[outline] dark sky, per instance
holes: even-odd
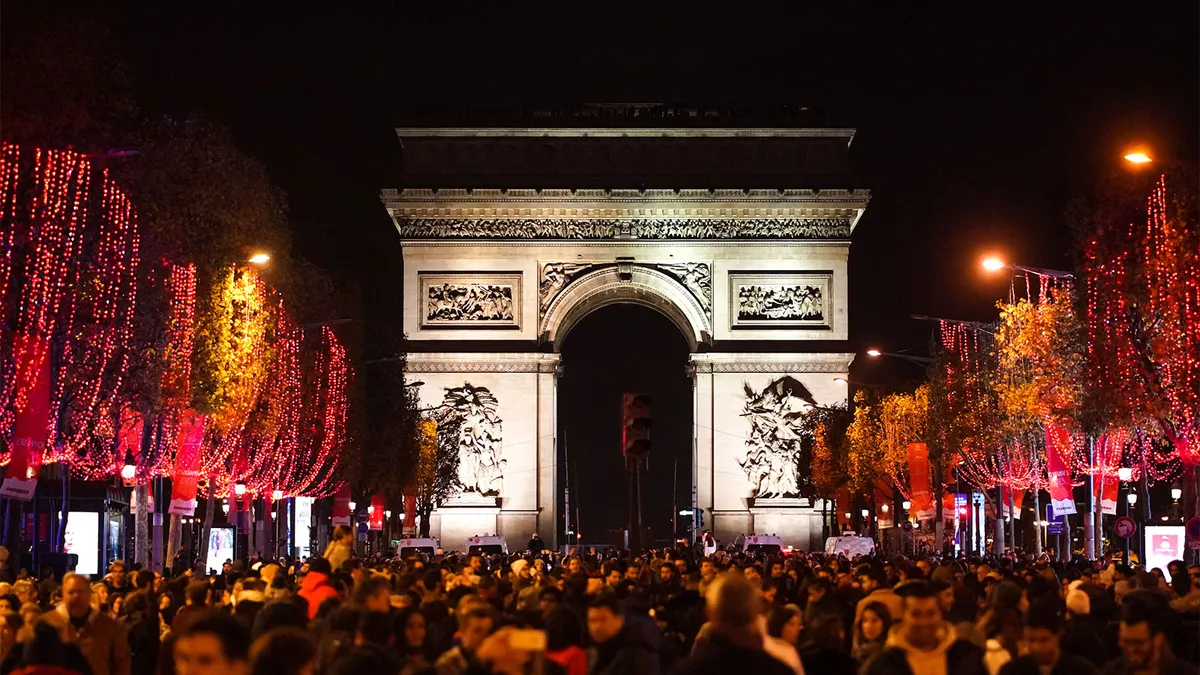
[[[851,340],[855,349],[877,344],[887,349],[923,348],[929,327],[906,318],[911,314],[988,319],[1007,285],[976,272],[983,251],[997,251],[1024,265],[1069,267],[1070,243],[1062,215],[1068,200],[1119,167],[1119,157],[1130,143],[1147,143],[1156,156],[1196,160],[1200,122],[1200,12],[1196,3],[1159,3],[1008,7],[996,14],[912,10],[907,6],[878,11],[824,13],[805,3],[770,5],[688,3],[685,9],[652,3],[595,9],[577,15],[554,4],[435,3],[437,10],[312,13],[279,9],[230,12],[197,6],[193,13],[119,14],[123,45],[141,76],[148,111],[176,114],[200,110],[230,125],[241,145],[265,163],[272,177],[289,195],[297,251],[340,277],[361,283],[371,321],[399,312],[399,251],[394,231],[378,199],[379,188],[400,186],[399,147],[393,132],[403,108],[414,105],[531,106],[599,102],[650,102],[736,106],[801,105],[830,112],[859,131],[853,145],[856,172],[849,187],[870,188],[873,200],[854,235],[851,262]],[[897,373],[877,364],[859,364],[854,377],[877,382]],[[674,329],[660,321],[645,333],[647,343],[668,344]],[[596,317],[580,328],[582,334],[604,330]]]

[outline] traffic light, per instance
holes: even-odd
[[[649,395],[633,393],[624,393],[622,397],[623,443],[623,451],[626,455],[640,458],[648,455],[651,445],[650,436],[652,399]]]

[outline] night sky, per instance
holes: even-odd
[[[230,126],[241,146],[262,161],[288,195],[297,252],[363,290],[368,322],[399,319],[400,276],[398,239],[378,199],[380,187],[402,187],[396,127],[402,110],[413,105],[531,107],[601,102],[652,102],[704,106],[807,105],[859,130],[852,147],[856,171],[846,188],[870,188],[873,200],[853,237],[851,269],[851,348],[924,349],[930,326],[907,318],[910,313],[988,320],[1007,283],[976,272],[981,254],[994,251],[1024,265],[1070,267],[1070,242],[1062,214],[1071,196],[1087,192],[1103,174],[1119,170],[1119,157],[1130,144],[1147,144],[1156,156],[1195,161],[1200,140],[1200,12],[1196,3],[1123,3],[1121,10],[1033,5],[992,15],[914,11],[911,7],[828,15],[805,4],[791,13],[756,5],[690,3],[677,11],[646,3],[573,15],[555,4],[438,4],[438,11],[373,11],[334,15],[281,10],[223,11],[194,7],[195,13],[114,13],[122,50],[138,72],[147,113],[179,115],[199,110]],[[651,389],[662,421],[653,471],[669,470],[678,443],[687,444],[691,413],[682,337],[668,321],[640,308],[611,308],[587,318],[566,341],[562,425],[580,470],[584,531],[623,523],[626,499],[616,440],[617,398],[621,390]],[[859,363],[852,377],[870,383],[912,375],[903,364]],[[651,524],[662,528],[671,514],[669,495],[647,501]]]

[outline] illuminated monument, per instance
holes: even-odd
[[[559,540],[562,485],[557,485],[557,376],[563,339],[592,310],[616,303],[634,303],[658,310],[676,325],[689,342],[694,396],[693,496],[718,538],[726,543],[742,533],[777,534],[799,549],[821,546],[823,504],[804,495],[807,477],[798,474],[796,420],[812,407],[844,403],[848,364],[847,262],[851,234],[868,204],[868,191],[844,189],[853,130],[808,123],[801,114],[757,120],[716,111],[648,106],[597,107],[533,112],[498,120],[456,119],[453,127],[412,126],[396,130],[403,149],[404,188],[383,191],[382,198],[402,240],[404,261],[403,320],[410,342],[408,372],[421,381],[422,406],[449,404],[466,411],[459,478],[467,489],[433,515],[432,530],[447,548],[458,548],[469,535],[495,532],[518,544],[536,530],[548,544]]]

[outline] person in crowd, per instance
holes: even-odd
[[[852,656],[859,665],[864,665],[882,653],[885,647],[892,624],[892,614],[887,605],[881,602],[872,602],[863,607],[859,617],[855,624],[852,642]]]
[[[303,577],[298,595],[307,602],[309,620],[315,619],[324,601],[340,598],[338,591],[332,586],[331,579],[332,570],[330,561],[325,558],[315,558],[309,560],[309,572]]]
[[[1091,662],[1063,651],[1060,644],[1063,633],[1064,620],[1057,602],[1050,598],[1043,598],[1031,604],[1024,626],[1023,649],[1026,653],[1004,665],[999,671],[1001,675],[1098,675],[1099,671]]]
[[[79,646],[74,642],[76,635],[67,617],[59,612],[47,612],[34,625],[23,628],[24,638],[16,644],[0,664],[0,672],[9,673],[23,670],[34,673],[43,668],[50,672],[91,673],[92,669]]]
[[[334,530],[332,538],[322,557],[328,561],[331,570],[335,571],[340,570],[345,562],[351,558],[354,539],[354,532],[349,526],[339,525]]]
[[[950,625],[944,619],[936,594],[930,584],[918,581],[903,585],[904,609],[901,621],[891,632],[888,646],[880,655],[864,666],[862,675],[922,675],[926,673],[946,673],[950,675],[984,675],[987,671],[983,663],[983,652],[970,642],[958,639]]]
[[[109,564],[108,572],[103,580],[109,591],[109,595],[113,595],[122,594],[129,590],[126,567],[124,562],[120,560],[116,560]]]
[[[477,602],[466,606],[466,611],[459,614],[457,638],[459,644],[440,656],[435,663],[436,675],[463,675],[480,666],[476,652],[485,639],[492,630],[494,622],[493,613],[489,605]]]
[[[602,593],[589,603],[587,614],[588,633],[595,647],[595,657],[591,670],[593,674],[616,675],[656,675],[660,672],[658,628],[653,624],[622,613],[616,597],[609,593]]]
[[[903,599],[888,585],[886,575],[883,569],[873,566],[862,566],[855,575],[860,588],[865,595],[856,605],[854,619],[855,625],[859,622],[863,612],[868,605],[875,602],[883,603],[891,616],[900,616],[903,611]]]
[[[6,611],[0,612],[0,663],[11,654],[19,639],[19,635],[23,626],[23,621],[21,615],[17,613]]]
[[[674,670],[674,675],[724,675],[741,672],[759,675],[802,675],[804,671],[794,646],[767,635],[760,597],[755,587],[741,574],[727,572],[716,577],[708,587],[705,599],[709,621],[690,656],[683,660]]]
[[[1196,675],[1200,670],[1193,664],[1186,663],[1176,658],[1169,645],[1164,630],[1166,614],[1162,597],[1157,589],[1134,592],[1126,597],[1119,625],[1119,644],[1122,656],[1107,664],[1103,672],[1109,675]]]
[[[542,617],[546,632],[547,640],[546,657],[563,668],[567,675],[588,675],[588,654],[583,648],[582,634],[578,621],[571,612],[560,606],[552,609]]]
[[[316,675],[317,646],[311,635],[305,630],[298,628],[277,628],[264,633],[252,643],[249,655],[249,675]]]
[[[137,590],[125,596],[122,611],[122,616],[118,619],[123,627],[130,652],[131,664],[130,672],[134,675],[154,675],[157,666],[160,635],[157,611],[152,607],[149,592],[145,590]]]
[[[767,628],[768,634],[798,648],[803,625],[802,620],[803,616],[800,610],[796,605],[789,604],[771,608],[767,620]]]
[[[396,613],[394,621],[395,646],[404,668],[419,671],[429,668],[432,663],[428,637],[428,625],[425,615],[419,607],[410,606]]]
[[[173,652],[175,675],[246,675],[249,670],[250,635],[248,630],[237,619],[218,611],[210,611],[192,621],[183,631],[176,636]]]
[[[366,612],[377,612],[386,613],[390,611],[390,581],[386,576],[376,575],[365,578],[353,587],[353,604]]]
[[[177,633],[184,631],[188,623],[208,610],[210,592],[211,588],[208,582],[203,580],[197,580],[188,583],[185,592],[185,598],[186,604],[177,611],[171,623],[171,630]]]
[[[90,603],[91,589],[88,578],[71,572],[63,580],[63,601],[57,611],[67,618],[70,627],[74,632],[74,642],[79,645],[94,675],[129,675],[131,671],[131,652],[125,627],[107,615],[93,610]]]
[[[858,663],[846,652],[846,633],[842,623],[842,617],[835,614],[822,614],[817,617],[812,625],[806,626],[800,649],[801,660],[806,673],[828,673],[832,675],[854,675],[858,670]]]

